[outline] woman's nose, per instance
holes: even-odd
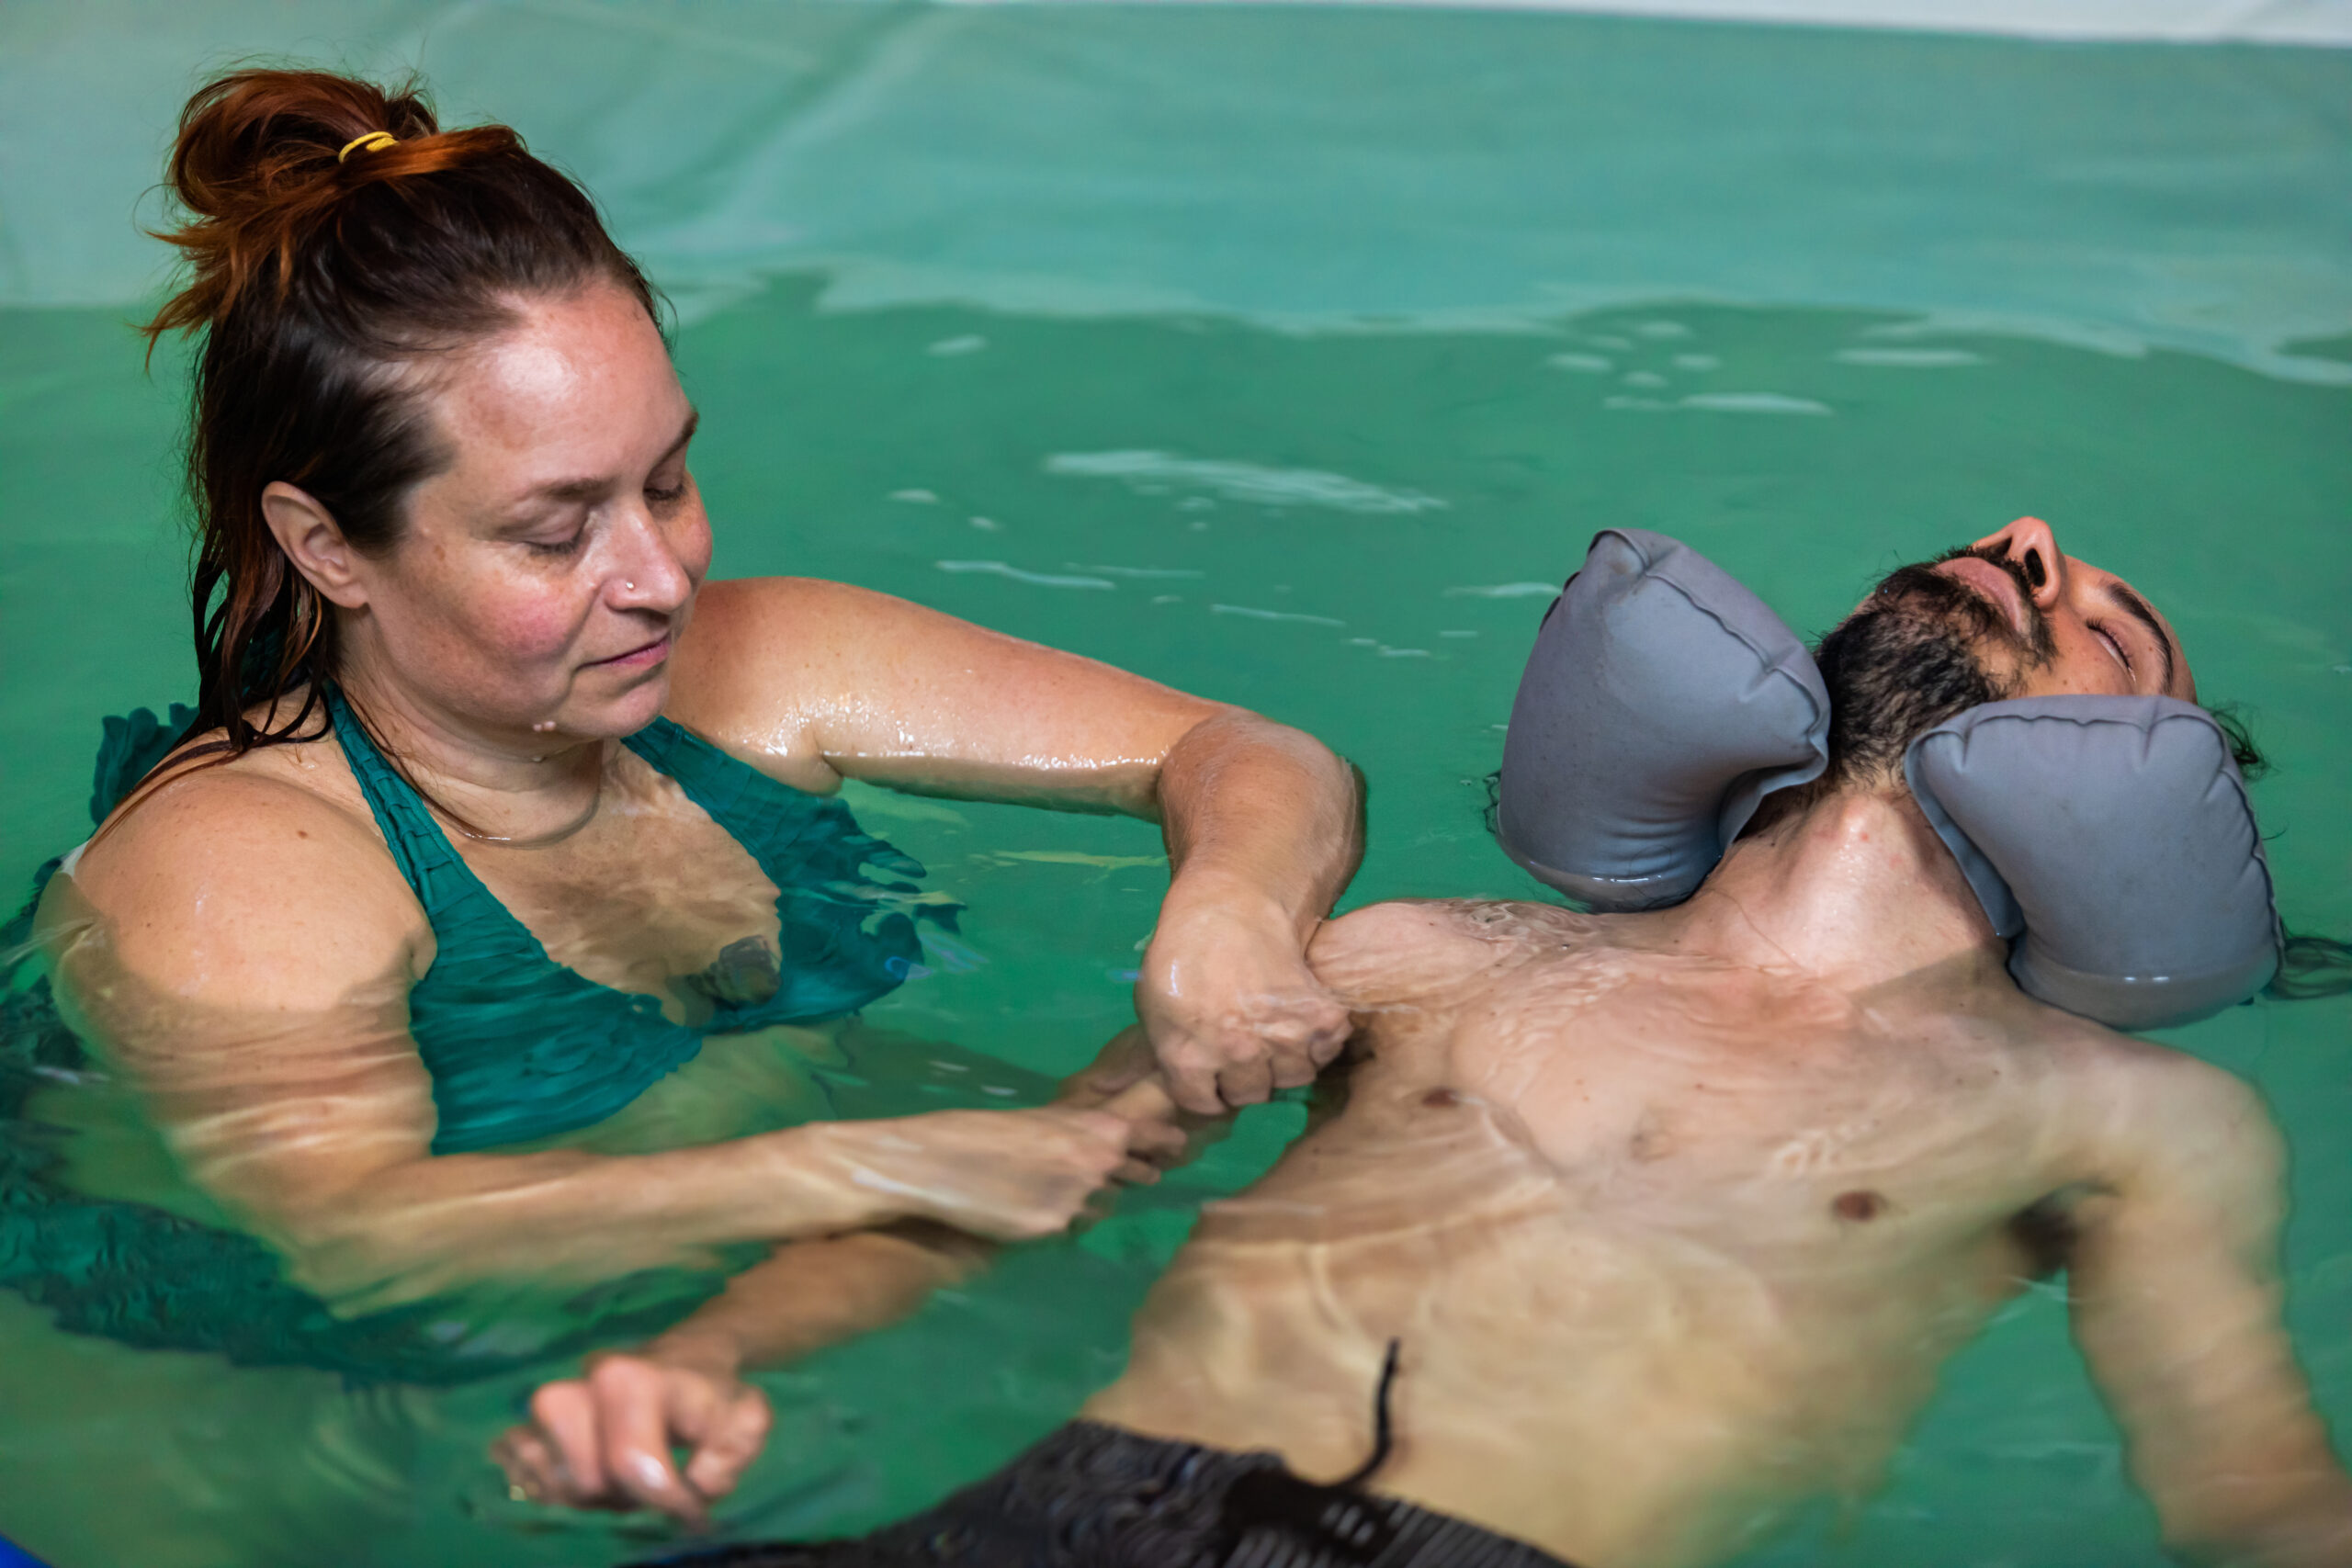
[[[2058,604],[2064,594],[2065,558],[2056,546],[2053,531],[2047,523],[2035,517],[2020,518],[2000,531],[1976,542],[1976,548],[1993,547],[2006,559],[2017,562],[2023,570],[2036,604],[2046,611]]]
[[[666,615],[678,610],[694,593],[695,581],[664,531],[651,517],[639,517],[628,530],[633,547],[625,550],[607,579],[616,608],[644,609]]]

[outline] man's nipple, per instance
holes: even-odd
[[[1888,1202],[1880,1193],[1866,1190],[1854,1190],[1840,1194],[1831,1202],[1832,1211],[1839,1219],[1853,1222],[1869,1222],[1883,1213]]]

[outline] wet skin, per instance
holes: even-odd
[[[1359,842],[1353,775],[1311,738],[1254,715],[852,586],[785,577],[705,584],[712,536],[687,458],[695,420],[654,325],[629,295],[604,286],[514,302],[511,322],[479,342],[400,367],[446,460],[404,497],[401,534],[382,549],[359,550],[313,496],[280,479],[260,498],[275,543],[335,621],[339,681],[368,725],[429,798],[461,857],[560,964],[699,1022],[714,995],[779,961],[775,890],[745,849],[618,740],[664,714],[770,777],[822,795],[850,777],[915,792],[1129,814],[1161,825],[1174,872],[1136,992],[1138,1013],[1178,1096],[1203,1111],[1308,1081],[1345,1040],[1346,1014],[1306,967],[1304,944],[1353,869]],[[49,887],[40,918],[62,1006],[85,1039],[140,1092],[193,1197],[277,1247],[296,1280],[350,1312],[492,1280],[588,1280],[700,1257],[714,1244],[828,1235],[880,1222],[931,1221],[1007,1240],[1057,1233],[1113,1179],[1149,1179],[1149,1153],[1173,1134],[1101,1112],[1051,1107],[802,1126],[626,1157],[542,1148],[435,1156],[433,1085],[408,1032],[407,995],[435,961],[435,934],[392,858],[334,737],[315,732],[206,768],[167,765]]]
[[[1353,1010],[1349,1054],[1321,1087],[1314,1128],[1248,1193],[1211,1208],[1138,1318],[1129,1369],[1085,1414],[1166,1438],[1277,1451],[1311,1479],[1351,1473],[1373,1447],[1374,1393],[1388,1343],[1402,1345],[1394,1450],[1371,1485],[1528,1540],[1588,1568],[1693,1568],[1735,1555],[1807,1496],[1867,1492],[1951,1353],[2031,1281],[2065,1270],[2075,1331],[2175,1545],[2210,1562],[2310,1565],[2352,1562],[2352,1495],[2279,1325],[2275,1250],[2283,1151],[2256,1097],[2229,1075],[2030,1001],[2007,976],[2004,953],[1950,856],[1895,779],[1860,777],[1752,829],[1688,904],[1658,914],[1593,918],[1535,904],[1401,903],[1375,906],[1323,927],[1309,953],[1318,976]],[[643,1503],[691,1517],[738,1477],[758,1444],[698,1415],[741,1404],[740,1371],[886,1318],[952,1269],[880,1239],[856,1272],[890,1311],[840,1313],[806,1304],[849,1276],[838,1260],[777,1258],[727,1314],[542,1390],[501,1458],[532,1495],[607,1506]],[[2169,627],[2117,578],[2060,552],[2048,525],[2025,518],[1934,568],[1969,587],[1997,618],[1971,648],[2004,692],[2195,694],[2185,655]],[[696,1450],[688,1484],[613,1485],[676,1442]],[[1114,1043],[1082,1102],[1154,1087]]]
[[[1688,940],[1680,915],[1595,919],[1538,905],[1380,905],[1328,926],[1314,953],[1319,970],[1360,1010],[1343,1105],[1243,1197],[1213,1207],[1138,1318],[1129,1373],[1086,1413],[1147,1433],[1240,1449],[1274,1448],[1309,1477],[1345,1474],[1371,1448],[1371,1394],[1388,1340],[1404,1345],[1393,1408],[1399,1441],[1373,1486],[1532,1541],[1585,1568],[1679,1568],[1726,1560],[1807,1495],[1869,1491],[1946,1358],[2033,1279],[2071,1262],[2076,1295],[2162,1290],[2188,1336],[2214,1336],[2202,1378],[2255,1377],[2266,1389],[2233,1423],[2250,1450],[2211,1456],[2269,1479],[2328,1462],[2278,1328],[2266,1249],[2277,1212],[2278,1150],[2258,1104],[2227,1076],[2030,1004],[1984,952],[1858,992],[1716,956]],[[2101,1373],[2144,1393],[2155,1348],[2126,1328]],[[2126,1235],[2145,1206],[2177,1252],[2149,1258]]]
[[[1248,1193],[1212,1207],[1138,1316],[1129,1370],[1085,1414],[1159,1437],[1279,1452],[1310,1479],[1344,1475],[1372,1449],[1373,1395],[1386,1345],[1402,1342],[1394,1451],[1370,1486],[1532,1541],[1584,1568],[1694,1568],[1736,1557],[1809,1496],[1865,1494],[1932,1393],[1938,1369],[2006,1300],[2064,1269],[2075,1331],[2174,1548],[2202,1562],[2352,1563],[2352,1495],[2280,1326],[2276,1248],[2283,1151],[2257,1097],[2230,1075],[2033,1002],[2006,975],[2003,949],[1899,783],[1861,779],[1749,834],[1687,905],[1655,914],[1596,918],[1534,904],[1402,903],[1374,906],[1325,927],[1310,954],[1357,1024],[1322,1120]],[[2186,658],[2162,619],[2131,610],[2120,581],[2060,554],[2046,525],[2025,519],[1939,570],[1970,584],[2023,634],[2039,613],[2046,658],[1995,635],[1980,653],[2013,696],[2071,690],[2193,695]]]

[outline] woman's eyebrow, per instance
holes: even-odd
[[[2120,581],[2111,581],[2106,585],[2109,598],[2119,609],[2143,623],[2151,632],[2162,652],[2164,663],[2164,688],[2168,691],[2173,684],[2176,672],[2176,657],[2171,639],[2152,609],[2141,596]]]
[[[675,456],[692,440],[699,428],[699,410],[690,404],[687,415],[676,438],[657,461],[656,467]]]
[[[534,488],[523,499],[526,501],[594,502],[611,492],[617,481],[610,476],[576,478],[552,481]],[[676,456],[691,440],[698,428],[700,412],[691,407],[676,438],[656,460],[654,467],[659,467]]]

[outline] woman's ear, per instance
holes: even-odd
[[[286,481],[272,481],[264,488],[261,500],[265,519],[284,555],[300,575],[326,600],[343,608],[355,609],[364,605],[368,597],[356,574],[356,555],[330,512],[308,492]]]

